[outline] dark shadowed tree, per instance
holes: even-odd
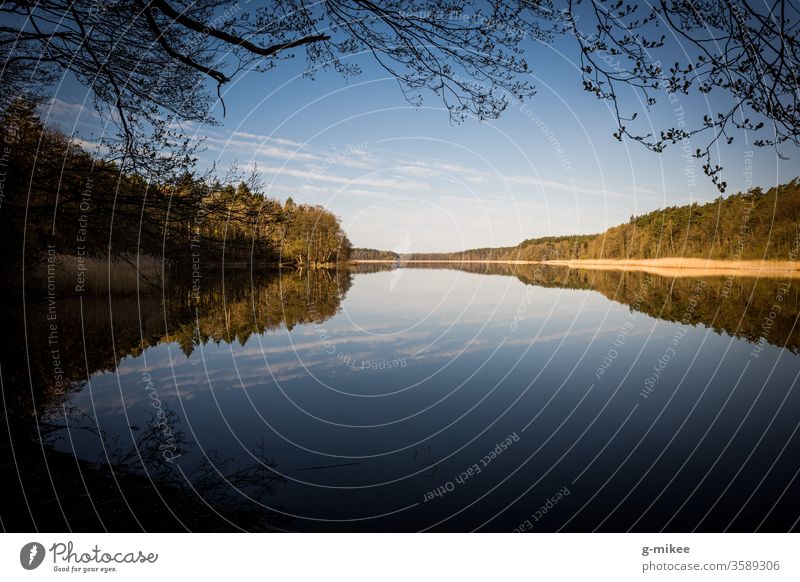
[[[712,149],[720,142],[731,143],[737,131],[752,132],[749,141],[755,145],[774,147],[780,156],[779,145],[787,143],[800,146],[800,112],[798,74],[800,62],[800,14],[797,3],[786,0],[766,0],[757,2],[725,0],[658,0],[646,3],[600,0],[569,0],[565,17],[580,46],[584,88],[599,97],[611,101],[618,122],[617,139],[630,138],[659,153],[670,144],[685,144],[696,135],[701,142],[693,147],[692,155],[705,161],[703,168],[720,190],[724,192],[726,184],[720,178],[721,167],[713,161]],[[653,129],[650,120],[636,117],[660,101],[678,102],[677,96],[694,92],[706,95],[711,108],[701,119],[692,120],[688,114],[677,116],[674,126]],[[634,101],[624,102],[631,88],[636,93]]]
[[[346,0],[315,2],[299,0],[277,0],[244,9],[241,0],[10,0],[1,4],[0,45],[4,86],[20,91],[38,87],[69,71],[92,90],[97,108],[117,124],[119,140],[111,140],[118,158],[124,158],[134,169],[162,171],[187,160],[193,149],[180,126],[189,122],[214,123],[210,111],[220,96],[222,87],[244,71],[268,71],[285,59],[305,51],[308,76],[328,67],[348,75],[359,71],[352,57],[362,52],[370,55],[397,80],[407,99],[418,104],[426,90],[439,95],[455,120],[472,114],[481,118],[497,117],[507,105],[509,96],[519,100],[533,94],[533,87],[519,75],[527,71],[520,44],[530,35],[546,40],[549,31],[542,25],[552,12],[548,4],[506,0],[476,4],[462,1],[381,1]]]

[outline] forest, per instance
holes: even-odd
[[[594,259],[646,259],[672,257],[699,258],[717,260],[791,260],[796,253],[800,234],[800,178],[768,190],[754,188],[746,192],[718,198],[711,203],[668,207],[639,216],[632,216],[628,222],[611,228],[600,234],[584,235],[551,236],[529,239],[513,247],[483,248],[450,253],[418,253],[402,256],[407,260],[515,260],[528,261]]]
[[[400,259],[400,255],[395,252],[368,248],[353,248],[350,257],[351,260],[356,261],[397,261]]]
[[[17,100],[0,115],[0,140],[2,144],[0,195],[0,241],[3,246],[2,260],[8,272],[20,275],[24,264],[27,279],[36,280],[51,256],[74,267],[72,280],[81,281],[92,265],[109,265],[136,270],[142,257],[157,259],[171,275],[200,278],[221,264],[261,267],[291,264],[308,267],[326,266],[349,258],[351,246],[337,216],[322,207],[295,203],[290,196],[284,203],[261,192],[257,175],[241,179],[234,170],[223,180],[209,173],[181,172],[162,181],[147,179],[137,173],[120,171],[119,166],[89,153],[59,130],[44,125],[33,102]]]

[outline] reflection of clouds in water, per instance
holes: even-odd
[[[372,333],[390,335],[395,333],[398,328],[406,323],[404,318],[398,316],[393,319],[389,319],[381,317],[380,321],[370,325],[368,331]],[[323,323],[318,326],[328,331],[337,331],[341,330],[352,331],[352,325],[347,321],[340,318],[334,318]],[[302,336],[318,336],[318,329],[313,326],[309,326],[301,329],[294,329],[290,332],[293,336],[297,335]],[[381,311],[375,310],[375,317],[380,316]]]
[[[126,407],[148,406],[140,375],[147,370],[160,384],[160,397],[171,403],[179,396],[189,400],[212,389],[222,391],[295,381],[330,382],[332,388],[347,391],[354,374],[369,375],[373,373],[380,384],[395,373],[391,370],[370,370],[359,363],[406,358],[409,366],[403,370],[402,381],[411,383],[456,358],[460,365],[473,369],[502,341],[507,348],[527,347],[532,344],[595,338],[618,332],[612,321],[630,312],[625,300],[637,288],[638,274],[591,273],[580,279],[574,271],[517,266],[519,277],[491,276],[455,270],[405,269],[403,293],[387,295],[388,271],[357,276],[358,282],[344,302],[348,312],[328,310],[334,316],[319,323],[295,324],[291,332],[282,325],[257,334],[251,332],[243,345],[212,341],[196,346],[188,360],[177,341],[145,349],[147,366],[141,356],[123,356],[118,369]],[[95,373],[91,379],[97,412],[123,409],[115,374]],[[293,321],[308,321],[305,291],[291,295],[281,295],[282,309],[290,313]],[[655,328],[657,311],[641,315],[648,330],[633,332],[629,335],[649,334],[652,341],[661,341],[670,334]],[[199,320],[201,332],[214,328],[217,339],[226,337],[226,323],[220,317]],[[508,328],[522,302],[526,302],[527,309],[515,332]],[[87,409],[92,404],[85,391],[72,396],[71,401]],[[249,307],[244,303],[238,328],[246,331]],[[283,288],[300,281],[300,291],[308,289],[300,278],[293,277],[281,283]],[[658,296],[652,302],[656,308],[668,304],[669,296]],[[509,266],[494,266],[502,276],[511,274]],[[361,322],[369,322],[366,331],[359,330]],[[320,337],[320,330],[325,330],[327,345]],[[573,329],[578,314],[582,325]],[[573,285],[570,289],[558,284],[563,281]],[[409,331],[395,333],[412,323]]]
[[[579,330],[568,330],[575,310],[580,307],[582,315],[593,313],[599,318],[608,308],[608,300],[592,291],[536,288],[535,301],[547,306],[547,310],[537,310],[534,303],[517,332],[509,333],[509,322],[530,288],[505,277],[487,278],[457,271],[437,272],[438,277],[455,277],[463,284],[455,294],[457,300],[433,312],[420,327],[401,333],[391,333],[413,321],[428,308],[416,293],[384,298],[384,293],[374,293],[383,283],[362,276],[372,300],[359,303],[356,296],[348,300],[352,313],[364,320],[371,320],[368,334],[355,329],[350,318],[341,313],[319,324],[298,325],[289,331],[283,327],[250,336],[244,345],[209,342],[199,347],[187,358],[175,342],[146,349],[147,366],[141,356],[123,358],[118,369],[124,395],[124,405],[130,408],[146,407],[149,403],[145,391],[140,389],[141,374],[146,371],[161,385],[160,394],[164,401],[175,404],[179,398],[190,400],[210,390],[225,391],[263,387],[275,383],[287,383],[304,379],[316,383],[313,377],[332,382],[332,387],[346,391],[353,374],[375,374],[383,383],[392,370],[366,370],[360,363],[406,358],[405,382],[412,383],[418,380],[414,366],[420,366],[419,379],[432,372],[431,366],[440,366],[454,360],[473,369],[484,360],[477,355],[487,355],[505,338],[507,348],[617,332],[613,327],[582,326]],[[101,412],[122,411],[123,405],[113,375],[96,374],[94,380],[96,409]],[[411,271],[412,278],[426,278],[436,271]],[[84,394],[73,399],[76,404],[90,404]],[[320,330],[325,330],[328,344],[319,339]],[[428,298],[441,299],[436,293],[423,292]],[[387,321],[387,305],[393,313]],[[343,356],[357,365],[348,366]],[[487,309],[495,315],[488,319]]]
[[[561,332],[509,339],[503,344],[506,346],[527,346],[532,344],[545,343],[550,343],[565,340],[572,340],[578,338],[591,338],[595,333],[599,337],[608,334],[615,334],[619,331],[618,328],[612,327],[599,328],[591,326],[588,327]],[[642,335],[647,335],[650,330],[637,333],[631,332],[627,336]]]
[[[256,355],[269,357],[276,354],[289,352],[294,353],[321,351],[326,351],[322,341],[297,342],[274,345],[275,339],[262,336],[262,346],[256,345],[249,346],[255,339],[248,341],[244,348],[236,350],[235,355],[237,359],[241,356],[247,357]],[[375,343],[388,344],[404,343],[405,341],[429,337],[429,333],[423,331],[406,333],[399,335],[387,335],[365,336],[364,334],[341,336],[330,335],[333,333],[332,328],[325,327],[326,331],[329,335],[329,340],[338,349],[344,346],[353,345],[367,341],[371,344]]]
[[[336,355],[326,355],[320,341],[259,347],[256,338],[251,338],[244,347],[235,346],[234,351],[226,344],[207,344],[187,358],[175,343],[151,348],[158,359],[154,360],[148,350],[148,366],[144,366],[141,358],[126,358],[119,368],[119,378],[124,394],[124,405],[128,410],[149,409],[150,402],[140,376],[146,368],[158,386],[160,399],[175,407],[180,399],[175,390],[176,383],[182,400],[190,400],[209,391],[251,390],[305,379],[314,382],[309,372],[327,381],[333,378],[340,378],[338,389],[347,389],[347,378],[354,374],[374,374],[375,378],[385,382],[388,370],[373,370],[345,365]],[[404,367],[408,384],[417,381],[414,365],[424,365],[423,376],[431,372],[430,367],[455,360],[475,368],[483,362],[483,358],[471,358],[479,354],[488,356],[503,338],[499,336],[470,338],[460,333],[445,334],[430,350],[427,340],[431,334],[419,332],[414,334],[402,334],[402,349],[386,354],[385,344],[391,344],[399,338],[386,337],[370,338],[369,345],[380,344],[371,349],[362,345],[346,353],[358,362],[370,362],[406,357],[409,366]],[[614,334],[620,330],[613,325],[600,328],[593,326],[521,336],[523,329],[506,338],[503,345],[507,347],[527,347],[534,344],[560,342]],[[101,375],[93,381],[94,407],[103,414],[122,413],[123,403],[119,396],[116,377],[112,374]],[[88,392],[80,392],[71,399],[73,404],[87,408],[92,405]],[[363,344],[363,336],[350,335],[332,340]],[[628,337],[650,335],[652,324],[647,329],[631,332]],[[652,334],[651,340],[670,337],[670,333]],[[271,341],[288,342],[288,336],[272,337]],[[504,324],[498,328],[505,333],[508,327]],[[167,346],[173,355],[171,366]],[[232,363],[232,356],[236,361],[236,369]],[[318,357],[310,357],[319,350]]]
[[[387,509],[386,499],[416,499],[431,486],[431,473],[445,482],[490,450],[495,440],[531,423],[526,442],[548,443],[544,451],[504,485],[515,497],[550,468],[547,459],[570,453],[552,472],[563,483],[582,474],[610,474],[616,468],[614,455],[627,455],[631,449],[618,444],[637,442],[653,416],[661,419],[649,438],[667,440],[680,433],[687,413],[695,410],[736,425],[751,404],[750,379],[776,374],[768,388],[787,386],[800,367],[800,359],[776,347],[752,362],[740,389],[732,390],[752,347],[732,337],[744,311],[739,308],[753,289],[750,326],[756,329],[775,296],[774,283],[743,281],[741,295],[718,301],[724,280],[709,281],[709,301],[697,309],[675,364],[663,376],[659,394],[672,399],[669,408],[645,403],[630,417],[642,381],[673,336],[693,286],[657,278],[642,300],[642,275],[549,269],[497,267],[495,276],[461,271],[406,270],[391,295],[385,273],[358,275],[344,302],[331,297],[332,284],[317,296],[314,286],[326,280],[285,279],[285,285],[273,285],[252,304],[247,292],[234,288],[233,299],[210,298],[199,318],[201,336],[193,337],[194,312],[185,311],[170,320],[173,341],[153,346],[119,361],[119,383],[115,372],[93,374],[91,387],[70,395],[71,402],[91,415],[93,394],[99,426],[113,436],[130,439],[128,424],[139,424],[153,409],[141,374],[148,371],[163,402],[179,415],[197,450],[215,450],[240,462],[250,462],[248,451],[260,442],[281,471],[321,486],[310,491],[294,483],[280,493],[288,508],[303,515],[330,516],[328,508],[367,508],[376,513]],[[348,366],[339,353],[364,362],[406,358],[407,367],[376,370]],[[612,346],[621,353],[596,390],[587,390],[597,367]],[[421,469],[425,474],[367,491],[327,489],[323,486],[369,485],[403,477]],[[752,412],[754,421],[764,421],[769,397],[777,404],[785,392],[764,389],[764,399]],[[797,334],[777,321],[771,344],[789,339],[797,345]],[[336,466],[349,455],[385,455],[355,462],[347,468]],[[623,348],[613,343],[627,322],[634,322]],[[644,483],[641,496],[654,500],[661,491]],[[630,466],[636,480],[648,470],[647,461]],[[328,354],[319,332],[322,327],[336,352]],[[586,464],[612,439],[612,443],[591,467]],[[642,447],[639,454],[656,456],[659,447]],[[163,342],[159,321],[149,336]],[[795,424],[794,405],[782,412]],[[715,440],[708,449],[721,450],[725,442]],[[505,454],[500,462],[511,462],[518,451]],[[731,310],[715,319],[718,305]],[[501,478],[511,474],[493,463]],[[320,316],[309,315],[309,299]],[[92,449],[78,441],[79,454]],[[473,500],[484,490],[469,490]],[[780,355],[780,368],[769,370]]]

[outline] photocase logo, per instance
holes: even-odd
[[[43,545],[37,542],[30,542],[23,546],[20,552],[20,562],[23,568],[27,570],[33,570],[40,566],[45,557],[45,549]]]

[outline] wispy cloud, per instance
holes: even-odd
[[[305,145],[299,142],[288,139],[272,136],[260,134],[256,134],[240,131],[235,131],[230,134],[234,137],[254,141],[260,143],[270,142],[282,145],[298,148],[306,147]]]
[[[109,148],[105,146],[98,142],[77,138],[73,138],[74,142],[89,153],[96,153],[105,154],[109,152]]]
[[[68,121],[73,124],[79,117],[86,115],[90,116],[94,118],[99,118],[99,116],[93,107],[88,107],[81,103],[70,103],[54,97],[51,99],[47,108],[50,115],[60,121]]]
[[[326,173],[317,169],[309,171],[292,168],[266,167],[259,167],[258,171],[266,175],[276,178],[289,176],[306,180],[346,185],[358,185],[399,190],[415,189],[420,190],[426,190],[430,188],[429,184],[420,182],[414,183],[398,178],[378,178],[370,176],[362,176],[346,177],[339,174]]]
[[[252,137],[236,136],[242,132],[234,132],[233,136],[227,136],[215,134],[209,134],[204,141],[208,149],[220,153],[224,152],[234,157],[247,159],[272,158],[287,161],[312,162],[319,162],[323,160],[322,156],[318,155],[302,144],[288,140],[263,136],[256,136],[252,134],[244,134]]]
[[[609,196],[623,198],[631,198],[631,195],[596,185],[576,183],[566,183],[549,180],[544,180],[530,176],[518,175],[509,175],[504,178],[507,183],[534,187],[543,189],[546,192],[552,190],[577,194],[586,194],[598,196]]]
[[[302,185],[302,193],[306,193],[312,195],[324,195],[345,194],[349,197],[356,197],[385,200],[393,199],[397,197],[382,191],[356,188],[344,186],[323,186],[308,184]]]

